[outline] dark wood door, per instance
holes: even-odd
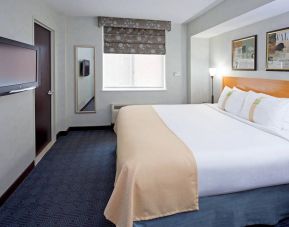
[[[36,137],[36,154],[39,154],[44,147],[51,141],[51,93],[50,95],[51,87],[51,32],[48,30],[37,24],[34,24],[34,40],[35,44],[39,49],[39,72],[40,84],[35,93],[35,115]]]

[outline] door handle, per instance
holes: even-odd
[[[53,95],[54,93],[54,91],[49,90],[48,93],[48,95]]]

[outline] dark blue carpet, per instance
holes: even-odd
[[[113,189],[115,173],[115,158],[116,140],[115,135],[112,130],[76,131],[71,132],[66,136],[60,137],[58,141],[15,192],[0,209],[0,227],[9,226],[27,226],[32,227],[37,226],[66,227],[64,226],[91,227],[114,227],[103,215],[104,209]]]
[[[36,226],[51,227],[113,227],[115,226],[104,218],[103,213],[104,209],[113,189],[115,173],[115,163],[116,137],[112,130],[90,130],[86,131],[72,131],[66,136],[60,138],[53,147],[41,161],[32,172],[0,209],[0,227],[18,227],[22,226],[32,227]],[[289,221],[284,221],[277,225],[279,227],[289,227]]]

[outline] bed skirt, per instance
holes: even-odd
[[[238,227],[258,224],[275,225],[281,220],[289,217],[289,184],[282,185],[256,189],[242,192],[213,196],[203,197],[199,198],[199,211],[189,212],[182,213],[166,217],[145,221],[134,222],[133,227],[173,227],[177,226],[184,227],[225,227],[223,226]]]

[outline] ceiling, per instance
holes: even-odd
[[[69,16],[105,16],[118,17],[135,18],[144,19],[167,20],[177,23],[183,23],[196,17],[223,1],[224,0],[45,0],[47,3],[58,11]]]

